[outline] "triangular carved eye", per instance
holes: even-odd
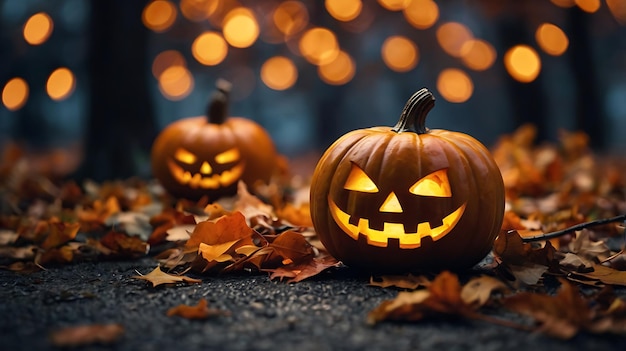
[[[379,191],[375,183],[366,175],[364,171],[360,169],[357,165],[353,163],[351,170],[344,185],[344,189],[349,190],[370,193],[375,193]]]
[[[449,181],[447,174],[447,169],[443,169],[434,172],[418,180],[414,185],[410,187],[409,191],[416,195],[438,197],[452,197]]]

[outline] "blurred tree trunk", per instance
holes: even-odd
[[[576,6],[568,10],[569,29],[570,43],[568,55],[576,84],[575,89],[576,99],[572,102],[576,105],[575,125],[577,130],[584,131],[590,137],[590,146],[595,150],[600,150],[606,147],[605,132],[606,116],[600,96],[599,85],[596,80],[596,68],[592,56],[594,49],[592,48],[590,35],[591,31],[589,20],[590,16]]]
[[[143,26],[141,18],[143,8],[149,1],[108,0],[91,2],[91,17],[89,39],[90,104],[85,133],[85,159],[76,175],[78,179],[93,179],[98,181],[128,178],[134,176],[149,177],[149,154],[151,145],[156,133],[156,129],[149,91],[147,73],[149,65],[146,53],[149,31]]]

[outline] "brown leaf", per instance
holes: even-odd
[[[562,339],[570,339],[576,335],[580,330],[588,328],[591,324],[593,315],[587,303],[581,296],[577,289],[565,280],[561,278],[561,287],[556,295],[552,296],[534,293],[523,292],[507,298],[504,301],[504,306],[518,313],[526,315],[535,319],[540,325],[538,330],[552,336]]]
[[[411,274],[406,275],[385,275],[380,277],[380,281],[376,280],[371,276],[369,285],[374,286],[385,288],[392,287],[397,287],[395,288],[414,290],[420,287],[426,287],[430,285],[431,281],[425,276],[421,275],[419,276],[415,276]]]
[[[44,249],[49,249],[60,246],[74,239],[76,236],[80,228],[80,223],[51,222],[49,224],[50,231],[48,235],[44,241],[39,246]]]
[[[507,291],[508,287],[500,280],[493,277],[483,275],[483,276],[473,278],[462,287],[461,292],[461,299],[468,305],[477,308],[485,305],[489,300],[493,292],[498,291]]]
[[[234,212],[231,214],[223,216],[214,221],[204,221],[197,224],[185,246],[188,249],[199,247],[200,243],[204,243],[208,245],[214,245],[234,241],[241,241],[241,245],[248,244],[253,244],[252,239],[253,229],[249,227],[244,216],[241,212]]]
[[[213,309],[209,308],[206,299],[202,298],[204,299],[199,300],[198,304],[194,306],[184,305],[180,305],[170,308],[167,312],[167,317],[175,316],[179,316],[188,319],[195,319],[200,320],[207,319],[211,317],[229,315],[231,314],[227,311],[217,309]]]
[[[100,239],[100,243],[105,247],[109,249],[115,254],[126,257],[138,257],[146,255],[149,248],[147,244],[137,236],[131,236],[126,233],[113,231],[110,231]]]
[[[605,266],[597,264],[593,266],[593,272],[578,272],[575,274],[589,278],[598,280],[606,284],[615,285],[626,286],[626,271],[622,271],[616,270],[610,267]]]
[[[338,267],[341,263],[331,256],[323,256],[312,258],[308,261],[298,264],[292,264],[274,269],[264,269],[264,271],[270,272],[270,280],[278,279],[282,280],[287,277],[287,283],[295,283],[316,275],[332,267]]]
[[[273,254],[280,256],[284,261],[286,260],[291,263],[297,264],[308,260],[314,256],[314,250],[303,235],[297,232],[291,230],[287,230],[274,239],[267,247],[272,250]],[[267,260],[271,260],[272,254],[269,254]]]
[[[474,318],[476,314],[471,306],[465,303],[461,297],[461,286],[457,276],[449,271],[440,272],[426,290],[419,290],[411,292],[400,292],[396,299],[385,301],[380,305],[368,314],[368,324],[375,324],[382,321],[419,321],[426,317],[461,317]]]
[[[610,256],[610,250],[606,244],[602,241],[592,241],[590,237],[591,231],[584,229],[575,233],[575,238],[569,243],[568,247],[571,253],[573,253],[583,258],[590,260],[602,261],[606,258]]]
[[[91,345],[96,344],[111,344],[116,342],[124,333],[124,327],[119,324],[92,324],[90,325],[83,325],[64,328],[53,331],[50,335],[51,343],[58,347],[74,347]]]
[[[173,284],[181,282],[190,283],[201,283],[202,281],[198,279],[191,278],[184,276],[169,274],[162,271],[158,265],[154,270],[149,273],[145,275],[137,275],[130,277],[136,279],[145,280],[151,283],[153,287],[155,287],[164,284]]]

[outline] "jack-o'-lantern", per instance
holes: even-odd
[[[151,158],[153,173],[167,191],[177,198],[198,199],[205,195],[214,200],[222,196],[233,195],[237,192],[237,183],[241,180],[251,187],[258,181],[268,183],[275,169],[277,156],[274,144],[269,135],[258,123],[246,118],[228,116],[228,100],[230,89],[230,83],[220,80],[217,85],[217,90],[209,104],[208,112],[206,116],[184,118],[168,125],[159,135],[153,144]]]
[[[501,173],[489,151],[477,140],[466,134],[443,130],[430,130],[425,127],[426,114],[434,107],[434,96],[426,89],[421,89],[409,99],[395,127],[375,127],[349,132],[333,143],[321,157],[314,171],[311,187],[310,201],[313,224],[320,240],[332,255],[346,264],[375,271],[415,271],[431,269],[458,269],[470,267],[485,257],[500,229],[504,212],[504,187]]]

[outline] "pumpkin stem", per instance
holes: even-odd
[[[429,132],[428,128],[425,127],[425,119],[430,110],[434,107],[435,99],[432,93],[426,88],[422,88],[411,96],[404,107],[398,122],[392,129],[395,132],[399,133],[411,131],[420,134],[424,134]]]
[[[217,92],[216,90],[213,94],[209,103],[207,114],[207,118],[209,123],[220,124],[224,122],[228,117],[228,113],[229,95],[231,90],[232,84],[224,79],[218,79],[216,83]]]

